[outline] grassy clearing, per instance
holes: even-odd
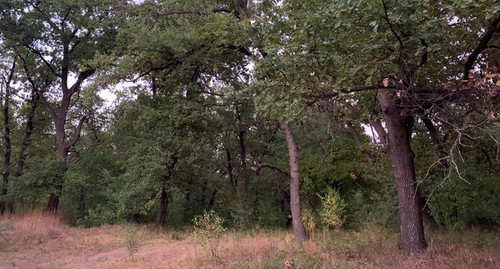
[[[449,231],[440,231],[428,236],[429,248],[425,253],[409,256],[401,255],[397,249],[397,234],[374,225],[369,224],[357,231],[316,231],[310,241],[297,246],[290,231],[276,230],[255,230],[243,232],[225,232],[218,242],[218,256],[216,260],[189,232],[160,230],[145,226],[104,226],[86,229],[66,226],[57,215],[49,215],[38,211],[27,215],[4,217],[0,220],[0,268],[195,268],[236,268],[247,269],[261,268],[265,269],[280,268],[428,268],[500,268],[500,237],[498,233],[475,230]]]

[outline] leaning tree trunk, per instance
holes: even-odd
[[[388,152],[392,165],[393,172],[395,177],[398,195],[400,223],[400,249],[406,254],[424,251],[427,245],[425,241],[421,207],[420,205],[418,188],[416,180],[413,156],[410,143],[411,130],[412,126],[411,122],[411,118],[404,114],[400,106],[400,100],[395,96],[394,92],[388,89],[380,89],[377,96],[383,112],[386,125],[388,132],[387,136],[388,144]]]
[[[294,138],[288,123],[281,123],[281,128],[285,136],[287,142],[287,146],[289,155],[290,171],[290,205],[292,216],[292,222],[293,226],[294,234],[296,241],[300,243],[304,242],[307,238],[304,227],[302,221],[301,207],[300,198],[300,180],[299,167],[297,147],[295,143]]]

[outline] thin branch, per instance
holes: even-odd
[[[389,19],[388,12],[388,8],[386,3],[385,0],[381,0],[383,4],[384,10],[384,18],[388,24],[392,33],[397,39],[400,46],[399,57],[397,58],[401,58],[403,47],[403,42],[401,38],[396,31],[392,23]]]
[[[27,44],[25,44],[25,47],[30,51],[39,57],[50,70],[54,75],[60,78],[61,78],[61,74],[58,74],[53,67],[51,63],[48,62],[44,57],[41,52],[35,49],[34,48]]]
[[[23,62],[23,67],[25,71],[27,78],[29,82],[32,87],[32,89],[36,91],[39,95],[39,97],[49,110],[53,118],[54,117],[55,117],[57,113],[55,109],[48,101],[40,90],[37,86],[35,82],[31,76],[28,66],[25,59],[21,56],[19,56],[20,58]]]

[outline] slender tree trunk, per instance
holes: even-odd
[[[352,135],[354,139],[356,145],[361,152],[362,152],[365,159],[370,165],[373,165],[374,163],[374,158],[367,150],[363,148],[363,144],[361,140],[360,135],[358,130],[351,121],[346,121],[346,124]]]
[[[160,202],[158,211],[156,219],[156,224],[158,227],[162,227],[165,225],[166,217],[168,213],[169,195],[168,187],[167,182],[164,182],[164,184],[162,187],[160,198]]]
[[[413,158],[414,158],[410,143],[411,127],[410,119],[404,115],[404,111],[399,107],[400,102],[392,91],[388,89],[380,89],[377,96],[382,108],[388,132],[387,136],[388,144],[388,153],[391,161],[396,183],[398,195],[400,223],[400,249],[405,253],[411,253],[420,252],[426,249],[427,245],[425,240],[422,217],[422,208],[420,205]]]
[[[2,177],[2,181],[1,192],[0,196],[6,196],[8,192],[8,186],[11,172],[10,172],[12,148],[11,143],[10,115],[9,109],[11,92],[10,91],[10,85],[13,79],[14,74],[16,65],[15,58],[6,81],[5,82],[5,87],[3,109],[3,116],[4,132],[3,136],[4,146],[4,164]],[[0,213],[3,214],[7,211],[12,212],[13,206],[9,198],[8,200],[0,203]]]
[[[373,120],[375,121],[370,121],[370,124],[374,129],[377,134],[382,145],[386,148],[387,148],[387,134],[380,120]]]
[[[245,140],[246,130],[242,129],[243,128],[242,124],[241,113],[239,110],[238,105],[236,105],[236,110],[237,124],[239,129],[237,133],[239,145],[240,147],[240,157],[243,175],[243,188],[246,192],[248,190],[249,180],[249,175],[247,170],[246,155],[246,149]]]
[[[227,169],[229,177],[230,183],[231,188],[233,192],[235,192],[237,187],[237,181],[234,175],[233,170],[234,170],[233,166],[233,162],[231,153],[228,148],[225,147],[225,149],[227,160]]]
[[[4,132],[3,136],[4,146],[4,156],[3,179],[1,192],[1,196],[6,196],[8,192],[8,185],[10,176],[11,156],[11,150],[12,152],[10,134],[11,136],[10,124],[9,119],[10,121],[9,108],[10,98],[10,94],[9,85],[6,85],[4,100],[3,109],[3,116]],[[9,201],[5,201],[0,204],[0,213],[2,214],[6,211],[11,211],[12,209],[9,205]]]
[[[294,235],[297,242],[301,243],[307,240],[307,238],[304,227],[302,221],[301,207],[300,196],[300,180],[299,165],[297,147],[294,140],[293,134],[290,127],[288,123],[282,122],[280,126],[284,134],[286,139],[289,156],[290,172],[290,204],[292,216],[292,220]]]
[[[27,116],[26,127],[19,154],[16,167],[16,173],[15,175],[18,179],[23,173],[24,167],[26,159],[26,151],[31,143],[31,136],[33,132],[34,128],[34,119],[39,100],[39,95],[36,90],[33,89],[32,92],[31,102],[31,106]]]

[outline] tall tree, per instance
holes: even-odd
[[[363,101],[361,92],[377,90],[378,100],[383,113],[388,133],[378,125],[378,133],[385,137],[388,149],[398,190],[401,229],[400,246],[403,253],[421,252],[426,246],[422,226],[421,208],[410,142],[414,122],[419,110],[432,111],[445,101],[456,106],[446,106],[459,114],[468,111],[461,106],[478,98],[488,101],[488,108],[473,107],[473,111],[484,111],[493,108],[495,101],[484,97],[491,87],[474,87],[469,80],[470,88],[477,97],[461,98],[454,87],[452,95],[443,88],[443,84],[452,77],[462,76],[463,65],[468,72],[477,62],[478,57],[498,27],[498,9],[489,1],[466,3],[425,2],[418,6],[408,1],[369,1],[330,2],[326,1],[289,1],[272,9],[263,16],[262,29],[268,35],[267,58],[260,67],[260,72],[273,75],[263,77],[258,95],[263,110],[285,109],[287,115],[300,114],[306,104],[312,104],[322,97],[339,104],[341,100],[350,99],[359,103]],[[485,32],[478,47],[471,46],[479,33]],[[271,1],[264,1],[263,6],[273,7]],[[463,55],[470,55],[462,65]],[[434,121],[447,120],[435,116]],[[458,24],[451,23],[453,19],[460,20]],[[459,42],[464,36],[468,42]],[[483,14],[478,17],[471,14]],[[468,5],[467,9],[460,5]]]
[[[14,58],[10,66],[2,66],[1,82],[0,89],[0,98],[3,102],[1,105],[3,113],[3,131],[4,157],[4,162],[2,176],[2,185],[0,195],[2,197],[0,203],[0,214],[2,214],[6,211],[11,212],[13,209],[11,203],[5,198],[8,192],[9,181],[11,174],[11,157],[12,153],[11,134],[11,114],[10,110],[11,102],[13,80],[16,68],[16,59]]]
[[[0,25],[0,30],[6,40],[16,47],[33,55],[37,62],[36,67],[43,65],[43,69],[33,69],[33,66],[27,66],[28,71],[35,76],[46,76],[51,83],[47,88],[37,90],[40,98],[52,115],[55,135],[56,153],[64,164],[67,160],[68,154],[80,137],[87,115],[83,115],[75,119],[69,117],[83,85],[97,70],[97,66],[93,66],[90,62],[96,55],[109,53],[113,44],[112,40],[116,30],[112,9],[120,1],[88,1],[84,2],[64,1],[13,1],[7,1],[8,8],[1,11],[4,19]],[[63,182],[58,182],[50,195],[47,207],[50,210],[56,210],[59,203],[59,196],[63,187]]]

